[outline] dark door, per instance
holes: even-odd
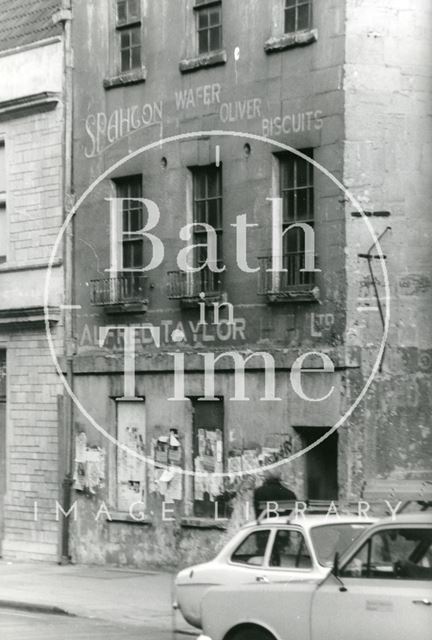
[[[307,498],[310,500],[338,500],[338,438],[337,431],[315,447],[305,455],[306,486]],[[315,442],[326,433],[329,429],[317,427],[307,427],[298,429],[302,442],[303,449]]]
[[[209,480],[214,472],[223,472],[224,458],[224,414],[223,399],[212,401],[193,399],[193,448],[194,470],[209,473]],[[223,482],[216,479],[207,483],[195,475],[194,480],[194,515],[201,517],[207,517],[214,518],[216,501],[218,504],[217,516],[224,516],[224,504],[221,498],[223,493]]]

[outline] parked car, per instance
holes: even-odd
[[[225,586],[208,589],[202,601],[203,640],[375,640],[425,640],[432,637],[432,515],[416,514],[398,516],[394,519],[383,520],[369,528],[345,551],[325,577],[317,577],[307,581],[303,580]]]
[[[327,575],[336,551],[342,552],[375,520],[368,518],[360,518],[356,515],[339,516],[310,515],[294,519],[289,517],[274,517],[246,525],[232,538],[214,560],[185,569],[179,572],[176,579],[176,602],[174,606],[179,608],[187,622],[197,628],[201,628],[200,606],[203,596],[210,587],[224,584],[233,586],[250,583],[257,584],[319,580]]]

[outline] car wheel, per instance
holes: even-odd
[[[266,630],[255,627],[247,627],[249,628],[244,628],[238,631],[232,636],[231,635],[230,640],[275,640],[273,636],[268,632]]]

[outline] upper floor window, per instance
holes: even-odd
[[[7,187],[6,182],[6,152],[4,140],[0,140],[0,263],[5,262],[7,255],[7,221],[6,198],[6,191]]]
[[[222,266],[222,172],[220,166],[210,165],[205,167],[200,167],[193,170],[193,223],[204,223],[210,225],[216,231],[217,237],[217,255],[218,267]],[[194,228],[194,244],[206,244],[207,233],[204,227],[198,226]],[[206,247],[204,245],[202,251],[198,249],[195,259],[195,266],[200,266],[205,263],[208,257]],[[210,271],[204,270],[210,277],[220,275]]]
[[[198,41],[198,54],[207,54],[222,49],[222,2],[209,2],[209,0],[196,0],[195,8],[196,12]]]
[[[285,33],[291,33],[312,28],[312,0],[285,0],[285,17],[284,21],[285,25],[284,29]]]
[[[296,223],[305,223],[314,228],[314,198],[313,175],[313,165],[306,160],[294,154],[282,156],[280,170],[280,187],[283,204],[283,230]],[[299,228],[291,230],[284,235],[286,253],[299,252],[304,252],[304,232]],[[301,150],[306,155],[312,157],[312,149]]]
[[[127,72],[142,67],[142,40],[140,0],[117,0],[116,9],[117,9],[116,22],[116,27],[118,34],[120,56],[120,72]]]
[[[120,270],[141,270],[144,266],[144,253],[142,229],[143,227],[143,205],[141,200],[142,196],[142,176],[134,176],[116,180],[116,197],[121,199],[121,211],[119,214],[121,221],[121,251]]]

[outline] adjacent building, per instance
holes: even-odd
[[[49,351],[44,324],[51,326],[54,350],[63,353],[63,323],[61,306],[64,300],[64,264],[62,248],[53,259],[50,291],[44,301],[44,284],[52,248],[63,220],[65,183],[64,163],[66,107],[65,100],[65,62],[63,29],[59,12],[62,4],[56,0],[37,1],[30,3],[19,0],[2,0],[0,28],[0,552],[3,557],[25,559],[56,560],[59,552],[59,522],[56,516],[56,500],[61,498],[61,481],[62,453],[59,447],[59,425],[63,424],[60,400],[62,389]]]

